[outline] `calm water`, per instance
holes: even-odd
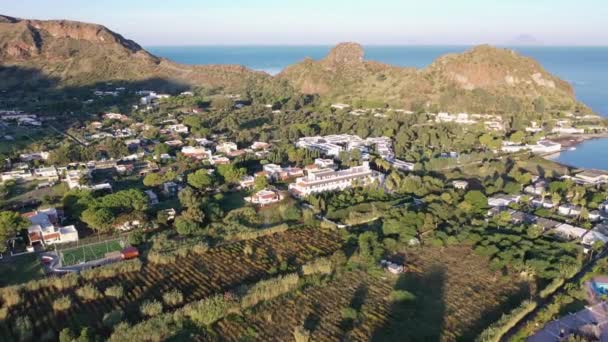
[[[582,168],[587,168],[608,170],[608,139],[597,139],[586,141],[576,146],[576,150],[562,152],[550,158],[564,164]]]
[[[608,117],[608,47],[513,47],[520,54],[535,58],[550,72],[572,84],[578,99],[589,106],[597,113]],[[240,64],[256,70],[266,71],[271,74],[276,74],[289,65],[308,57],[315,59],[323,58],[332,46],[206,46],[168,47],[147,47],[153,54],[186,64]],[[447,53],[463,52],[471,47],[465,46],[365,46],[366,59],[401,66],[425,67],[438,57]],[[576,150],[563,153],[556,159],[563,163],[579,167],[604,169],[608,170],[608,139],[601,139],[586,142],[578,146]]]

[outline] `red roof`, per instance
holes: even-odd
[[[129,246],[131,247],[127,247],[122,250],[121,253],[123,259],[131,259],[135,258],[139,256],[139,252],[137,248],[135,247]]]

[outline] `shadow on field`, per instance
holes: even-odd
[[[415,299],[398,302],[394,302],[391,306],[388,318],[388,323],[374,331],[371,341],[422,341],[427,342],[440,340],[443,328],[445,311],[444,295],[446,276],[445,267],[437,266],[422,274],[409,273],[401,274],[394,289],[408,291],[414,295]]]
[[[499,320],[503,313],[511,311],[520,305],[522,301],[530,298],[532,290],[529,283],[523,282],[519,285],[519,289],[510,295],[498,305],[480,314],[480,318],[476,321],[466,330],[462,334],[459,339],[462,341],[473,341],[486,327]]]

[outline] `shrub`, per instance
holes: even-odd
[[[9,286],[11,287],[6,287],[2,289],[1,288],[1,293],[2,299],[4,303],[7,308],[13,307],[21,302],[21,296],[19,287],[13,286]]]
[[[61,311],[65,311],[71,307],[72,301],[70,297],[68,296],[62,296],[55,300],[52,305],[54,310],[57,312]]]
[[[398,302],[411,301],[415,299],[415,295],[407,291],[403,290],[395,290],[390,293],[390,297],[391,301]]]
[[[297,288],[299,280],[298,274],[287,274],[287,275],[267,280],[261,281],[249,288],[241,300],[241,307],[246,308],[251,307],[263,301],[277,297],[290,291]]]
[[[97,299],[101,297],[101,295],[97,288],[91,285],[88,284],[81,287],[76,290],[76,294],[82,299],[86,301],[96,300]]]
[[[124,291],[122,286],[120,285],[115,285],[107,288],[106,289],[104,292],[106,296],[111,297],[118,298],[122,298],[124,294]]]
[[[33,326],[31,321],[29,317],[19,316],[15,321],[14,328],[21,341],[31,339],[33,336]]]
[[[476,341],[481,342],[497,342],[501,340],[504,334],[517,325],[527,314],[531,312],[537,307],[536,301],[526,300],[518,307],[507,314],[504,314],[500,319],[489,326],[476,338]]]
[[[0,322],[4,321],[8,316],[9,312],[7,307],[3,307],[1,308],[0,309]]]
[[[99,279],[104,279],[113,277],[119,274],[134,272],[141,270],[142,264],[138,258],[131,260],[115,263],[101,267],[96,268],[87,270],[81,273],[82,277],[88,280]]]
[[[111,328],[113,327],[122,321],[124,314],[124,313],[121,309],[117,309],[104,314],[102,322],[106,327]]]
[[[310,331],[306,329],[306,328],[302,326],[299,326],[294,329],[293,335],[296,342],[306,342],[310,341]]]
[[[150,263],[158,265],[165,265],[170,264],[175,262],[177,258],[176,255],[168,253],[161,253],[153,251],[148,254],[148,259]]]
[[[64,328],[60,333],[58,338],[59,342],[71,342],[75,340],[76,338],[73,333],[69,328]]]
[[[342,308],[341,313],[342,318],[346,320],[350,319],[351,320],[356,320],[358,316],[358,314],[357,310],[351,307],[344,307],[346,308]]]
[[[221,295],[216,295],[194,303],[193,303],[184,307],[183,312],[193,321],[198,324],[204,325],[208,325],[227,315],[235,306],[234,302],[233,302]]]
[[[332,272],[333,265],[330,259],[326,258],[320,258],[302,266],[302,275],[323,274],[328,274]]]
[[[168,292],[163,295],[163,300],[166,305],[171,306],[175,306],[181,304],[183,301],[183,297],[182,293],[178,290],[173,290],[169,292]]]
[[[156,316],[162,313],[163,307],[161,302],[154,300],[152,301],[145,301],[140,307],[140,312],[144,315],[150,317]]]
[[[71,288],[77,285],[78,283],[78,275],[74,273],[69,273],[63,276],[53,278],[52,283],[52,284],[56,289],[61,290]]]

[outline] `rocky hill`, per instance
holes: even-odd
[[[355,43],[344,43],[337,46],[324,58],[318,61],[308,59],[287,68],[275,77],[239,66],[219,65],[192,66],[179,64],[152,55],[136,43],[102,26],[71,21],[54,21],[24,20],[0,15],[0,89],[39,85],[45,82],[57,86],[78,86],[117,80],[144,82],[159,82],[165,85],[180,87],[194,86],[221,87],[229,91],[282,92],[291,93],[293,89],[301,93],[321,95],[325,100],[347,102],[366,101],[373,104],[384,104],[415,109],[431,108],[436,110],[511,113],[534,110],[540,100],[547,109],[573,109],[578,105],[569,84],[551,75],[532,59],[520,56],[510,50],[481,46],[461,54],[448,55],[440,58],[424,69],[398,67],[365,60],[363,47]]]
[[[572,88],[568,83],[548,73],[533,59],[521,56],[510,50],[484,46],[478,46],[464,53],[442,56],[425,69],[402,68],[365,60],[363,47],[354,43],[343,43],[334,48],[324,59],[317,61],[307,59],[284,70],[276,77],[286,80],[303,93],[317,93],[336,101],[350,102],[363,99],[373,103],[385,103],[413,108],[423,106],[432,106],[442,110],[456,111],[463,110],[478,112],[508,112],[531,111],[535,109],[534,103],[542,100],[547,108],[572,108],[577,105]]]
[[[181,85],[202,85],[212,87],[222,87],[235,90],[241,89],[248,81],[257,82],[269,79],[268,75],[252,71],[240,66],[213,65],[201,66],[190,66],[178,64],[155,56],[149,53],[136,43],[100,25],[90,24],[71,21],[55,21],[23,20],[0,15],[0,80],[0,86],[8,87],[10,82],[35,81],[39,79],[48,79],[55,80],[63,86],[76,86],[99,82],[122,80],[128,81],[163,80],[168,84]]]

